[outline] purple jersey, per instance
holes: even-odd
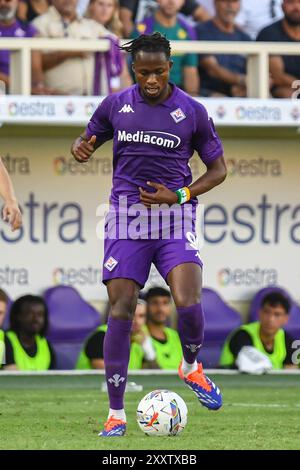
[[[118,93],[107,96],[102,102],[93,115],[86,129],[87,139],[96,134],[98,144],[113,139],[113,184],[110,202],[117,206],[120,196],[126,196],[129,204],[140,203],[139,186],[150,192],[156,192],[147,185],[147,181],[160,183],[173,191],[191,184],[192,176],[189,161],[196,149],[204,163],[208,164],[223,155],[223,147],[214,127],[213,121],[209,118],[205,107],[174,85],[172,95],[162,103],[152,106],[147,103],[141,95],[138,85],[134,85],[129,88]]]
[[[0,38],[2,37],[9,38],[13,37],[17,38],[30,37],[34,37],[37,32],[35,28],[31,24],[23,23],[17,20],[10,25],[5,25],[0,22]],[[9,75],[9,64],[10,52],[7,50],[0,50],[0,72],[5,73],[3,74]]]

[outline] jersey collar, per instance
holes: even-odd
[[[164,101],[156,106],[163,106],[168,108],[172,108],[174,100],[178,92],[178,89],[176,85],[170,82],[169,82],[173,89],[173,90],[170,96]],[[147,104],[141,94],[140,91],[138,84],[136,84],[135,92],[137,101],[140,102],[146,103]]]

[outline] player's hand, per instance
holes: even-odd
[[[87,162],[95,150],[96,138],[94,134],[88,141],[81,138],[76,139],[76,140],[73,145],[71,151],[76,161],[80,163],[82,163]]]
[[[9,223],[11,227],[11,230],[14,231],[20,229],[22,225],[22,215],[18,205],[17,201],[8,201],[10,202],[5,202],[2,213],[4,221]]]
[[[178,198],[176,193],[170,190],[162,184],[150,182],[148,180],[147,184],[152,188],[156,189],[156,192],[149,192],[145,190],[140,187],[140,200],[146,207],[150,208],[154,204],[160,204],[167,203],[168,205],[172,205],[178,202]]]

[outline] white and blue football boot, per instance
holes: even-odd
[[[99,436],[104,437],[117,437],[124,436],[124,435],[126,431],[126,427],[127,423],[125,421],[118,419],[113,416],[110,416],[104,425],[104,429],[99,433]]]
[[[201,404],[206,407],[210,410],[217,410],[221,408],[222,404],[222,396],[220,390],[203,372],[202,364],[198,362],[198,369],[184,376],[182,369],[182,363],[181,363],[178,370],[179,376],[195,394]]]

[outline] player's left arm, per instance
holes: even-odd
[[[12,182],[8,173],[0,157],[0,195],[5,201],[2,213],[3,219],[10,224],[12,231],[16,230],[20,228],[22,224],[22,216],[17,200],[14,190]]]
[[[153,204],[161,204],[165,203],[172,205],[178,202],[181,204],[186,202],[190,199],[205,193],[210,190],[219,185],[224,181],[227,175],[227,171],[225,161],[223,155],[223,147],[219,137],[214,127],[213,121],[209,119],[206,109],[201,105],[196,106],[194,120],[194,127],[192,142],[192,147],[197,151],[201,158],[207,169],[206,173],[197,180],[188,188],[180,188],[176,191],[172,191],[161,184],[148,181],[147,184],[156,190],[156,192],[149,192],[140,187],[140,200],[148,209]]]
[[[188,188],[190,193],[189,199],[191,199],[207,192],[220,184],[225,180],[227,173],[225,161],[222,155],[218,159],[206,164],[207,170],[205,174],[198,179]],[[156,193],[149,192],[140,187],[139,189],[140,193],[140,200],[145,206],[149,208],[154,204],[161,204],[165,203],[171,206],[172,205],[178,202],[178,193],[169,189],[162,184],[148,181],[147,184],[156,190]]]
[[[207,169],[207,171],[189,187],[190,195],[191,198],[196,197],[209,191],[223,182],[226,178],[227,174],[227,170],[224,158],[224,151],[222,143],[215,128],[213,120],[209,117],[206,108],[198,103],[197,104],[194,109],[195,110],[194,123],[195,127],[194,129],[192,143],[194,150],[196,150]]]
[[[207,170],[205,174],[198,179],[189,187],[191,198],[193,198],[203,194],[209,191],[215,187],[219,185],[226,179],[227,173],[226,164],[223,156],[221,156],[210,163],[206,163]]]

